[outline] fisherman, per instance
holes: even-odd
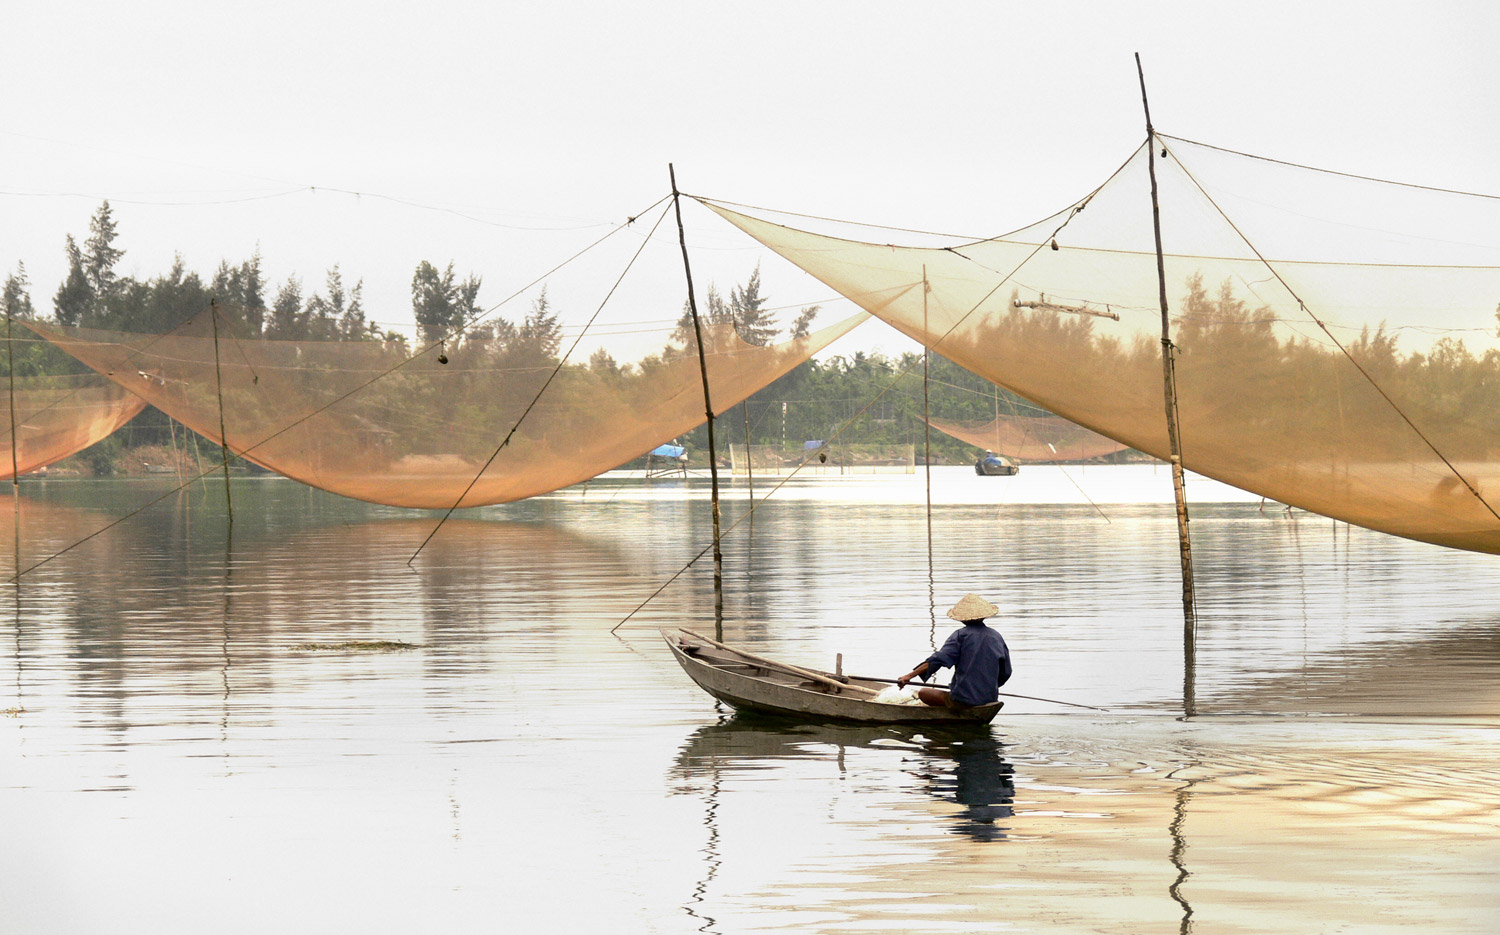
[[[969,707],[993,703],[998,699],[998,688],[1006,683],[1013,672],[1007,646],[1001,634],[985,625],[985,618],[998,614],[997,605],[969,592],[946,613],[949,618],[961,621],[965,625],[950,635],[941,648],[909,672],[897,679],[897,685],[903,688],[914,678],[921,678],[924,682],[942,668],[954,667],[950,692],[932,687],[921,687],[917,695],[924,704],[942,707]]]

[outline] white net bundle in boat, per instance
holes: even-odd
[[[902,705],[919,705],[923,703],[917,696],[917,691],[914,687],[908,686],[904,688],[893,685],[886,688],[876,695],[872,700],[879,703]]]

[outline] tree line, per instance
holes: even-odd
[[[118,223],[107,200],[91,216],[87,238],[65,237],[66,274],[53,291],[50,316],[37,310],[24,262],[7,276],[0,298],[0,312],[15,319],[52,321],[65,326],[154,334],[173,330],[215,303],[222,320],[241,337],[272,340],[377,342],[392,353],[411,353],[407,336],[370,320],[362,301],[363,280],[348,281],[338,263],[327,270],[320,287],[309,292],[295,273],[276,286],[266,280],[259,251],[242,262],[222,261],[210,277],[188,269],[179,254],[166,272],[146,279],[123,275]],[[909,354],[896,358],[862,352],[803,363],[725,416],[729,440],[742,445],[747,422],[751,444],[800,446],[803,441],[828,438],[847,420],[855,421],[839,440],[852,444],[918,444],[923,440],[920,358]],[[482,277],[423,259],[415,267],[411,282],[411,310],[422,347],[450,336],[444,352],[474,363],[503,361],[512,366],[555,366],[563,343],[560,317],[543,290],[516,322],[491,314],[480,324]],[[710,283],[699,309],[706,326],[731,326],[742,341],[759,347],[810,334],[820,307],[798,308],[785,326],[764,291],[758,266],[725,293]],[[988,419],[998,412],[1032,412],[1028,404],[934,354],[929,391],[933,415],[953,419]],[[667,347],[635,364],[620,364],[603,348],[578,365],[603,374],[647,373],[666,358],[695,351],[691,318],[686,302]],[[18,341],[14,352],[17,377],[82,371],[87,369],[45,341]],[[163,444],[171,429],[164,415],[149,407],[122,432],[126,444]],[[973,457],[969,446],[933,432],[934,450],[951,461]],[[701,451],[707,435],[701,427],[683,440]],[[114,451],[122,444],[118,437],[101,444]],[[903,369],[908,374],[888,387]],[[10,366],[0,358],[0,374]]]

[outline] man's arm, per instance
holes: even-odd
[[[912,679],[920,677],[925,677],[929,670],[929,663],[925,661],[907,673],[896,680],[898,687],[904,688]]]
[[[934,674],[943,668],[953,666],[957,663],[960,649],[960,631],[951,634],[940,649],[906,675],[896,681],[901,688],[914,678],[921,677],[925,681],[929,675]]]

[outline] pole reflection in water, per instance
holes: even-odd
[[[17,499],[14,524],[14,572],[13,585],[14,617],[13,621],[14,635],[15,701],[13,706],[14,716],[20,717],[24,712],[23,669],[23,628],[21,584],[20,576],[21,562],[20,535],[20,509],[19,496],[13,492]]]
[[[226,775],[229,775],[230,754],[228,747],[228,729],[231,693],[230,681],[231,655],[231,610],[232,588],[233,538],[233,524],[226,524],[226,531],[223,582],[223,600],[221,645],[222,663],[221,672],[222,690],[220,738],[225,760]]]
[[[1170,860],[1178,875],[1169,887],[1169,895],[1183,909],[1179,929],[1180,935],[1188,935],[1192,930],[1193,909],[1182,890],[1183,885],[1191,875],[1186,865],[1186,855],[1188,847],[1184,830],[1188,802],[1192,793],[1192,787],[1203,778],[1186,779],[1175,793],[1173,817],[1168,829],[1172,839]],[[1178,769],[1166,775],[1167,780],[1176,780]],[[1191,769],[1197,764],[1190,764],[1182,769]]]
[[[21,494],[12,485],[12,497],[15,497],[15,576],[10,583],[15,591],[15,710],[19,716],[27,708],[21,699],[21,674],[24,664],[21,660]]]
[[[707,840],[700,852],[704,855],[703,875],[697,882],[688,902],[683,904],[683,911],[690,917],[702,923],[696,930],[703,932],[715,932],[716,919],[699,911],[706,904],[708,891],[723,861],[719,851],[719,829],[717,819],[720,794],[720,776],[717,768],[711,766],[709,770],[709,787],[704,796],[705,808],[703,823],[707,831]]]

